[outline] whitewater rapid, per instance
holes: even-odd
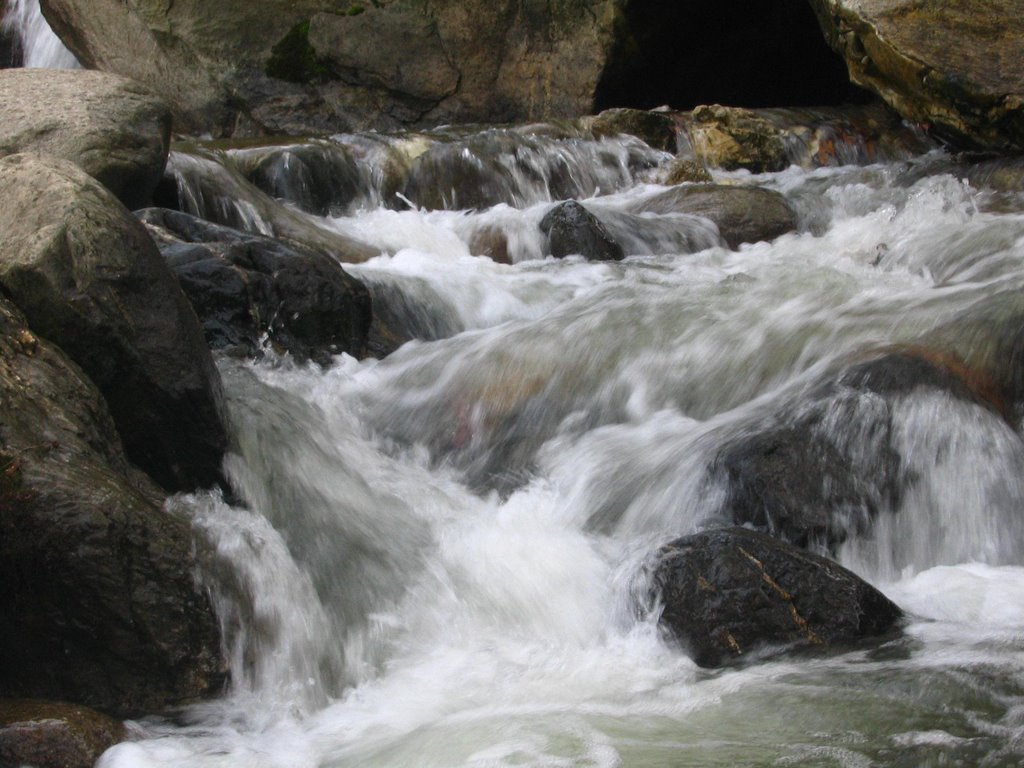
[[[382,255],[349,270],[361,279],[398,290],[433,332],[378,361],[339,357],[328,371],[271,356],[260,362],[220,361],[238,450],[226,464],[245,509],[210,495],[180,497],[208,551],[203,577],[221,615],[234,676],[222,699],[133,723],[135,741],[111,748],[98,764],[104,768],[167,766],[452,766],[1019,765],[1024,754],[1024,444],[1015,430],[987,409],[937,393],[908,393],[894,408],[898,442],[918,479],[898,509],[841,549],[840,560],[887,593],[911,615],[902,639],[836,657],[783,659],[724,671],[701,670],[662,637],[644,606],[646,564],[658,545],[714,523],[725,489],[708,483],[704,467],[724,440],[797,403],[820,373],[857,349],[918,339],[982,303],[1019,294],[1024,285],[1024,201],[970,185],[941,154],[883,165],[716,176],[722,183],[763,185],[783,193],[798,212],[801,231],[731,251],[711,231],[688,253],[665,251],[656,236],[640,237],[621,264],[547,259],[536,225],[551,203],[540,198],[465,212],[366,206],[316,225],[370,242]],[[660,187],[639,179],[586,201],[611,219]],[[474,232],[498,228],[515,244],[512,265],[473,255]]]

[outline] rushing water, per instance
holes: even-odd
[[[8,0],[6,13],[0,23],[6,29],[12,30],[17,34],[20,44],[24,67],[34,68],[76,69],[81,66],[75,57],[63,44],[49,26],[42,14],[38,0]]]
[[[1017,766],[1024,760],[1024,443],[1011,425],[987,409],[927,389],[908,392],[892,404],[894,441],[914,477],[898,505],[840,551],[841,560],[884,590],[912,616],[902,637],[877,649],[824,658],[783,659],[724,671],[703,671],[659,636],[653,618],[640,610],[645,561],[661,543],[715,522],[724,490],[708,476],[708,461],[725,441],[800,407],[812,384],[843,359],[880,344],[918,341],[991,305],[1024,306],[1024,195],[938,153],[873,165],[716,175],[726,183],[763,185],[782,192],[799,213],[802,231],[731,251],[708,222],[683,216],[636,215],[637,202],[659,193],[657,166],[669,158],[630,142],[547,135],[541,130],[451,137],[336,137],[324,151],[352,160],[358,176],[322,217],[303,213],[302,173],[275,177],[270,191],[293,200],[284,208],[247,181],[266,149],[209,150],[171,157],[185,208],[258,231],[273,232],[284,220],[367,242],[380,255],[350,270],[404,307],[419,336],[381,361],[340,357],[328,371],[276,359],[221,362],[237,446],[226,468],[246,508],[232,508],[213,494],[180,498],[211,550],[203,578],[218,607],[235,676],[222,699],[135,724],[136,741],[113,747],[99,762],[103,768],[230,766]],[[537,222],[567,189],[597,211],[633,254],[620,264],[547,259]],[[436,211],[417,206],[411,181],[387,183],[387,168],[431,152],[482,168],[473,210],[447,211],[443,185]],[[482,232],[502,236],[511,265],[479,256]],[[856,424],[835,423],[836,434],[856,442]]]

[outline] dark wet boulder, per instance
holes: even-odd
[[[894,632],[903,612],[879,591],[833,561],[805,551],[763,533],[737,527],[704,532],[673,541],[659,551],[652,581],[656,600],[662,607],[659,623],[701,667],[717,667],[778,652],[809,649],[817,651],[841,650]]]
[[[780,193],[759,187],[733,186],[710,184],[698,184],[673,187],[634,206],[632,213],[681,213],[699,216],[709,219],[717,226],[722,237],[730,248],[737,248],[740,244],[772,240],[797,228],[796,215]]]
[[[329,142],[311,142],[283,147],[270,147],[263,150],[248,150],[243,153],[236,153],[235,158],[247,178],[268,195],[293,204],[302,210],[320,216],[339,216],[345,214],[362,191],[363,180],[358,165],[351,153],[343,146]]]
[[[0,71],[0,156],[29,152],[46,154],[72,161],[106,187],[130,209],[149,204],[167,160],[172,116],[165,103],[139,84],[118,76],[85,70],[11,69]]]
[[[0,765],[30,765],[36,768],[92,768],[103,752],[126,737],[126,730],[123,723],[86,707],[56,702],[29,700],[0,700]]]
[[[103,396],[81,370],[61,350],[31,330],[24,316],[8,301],[0,297],[0,484],[0,644],[0,697],[25,697],[79,702],[121,716],[135,715],[217,692],[224,681],[218,625],[207,596],[196,583],[197,549],[188,518],[163,506],[164,493],[127,461]]]
[[[637,137],[652,147],[674,153],[676,149],[676,124],[670,113],[626,108],[613,108],[603,111],[594,117],[591,123],[591,130],[596,137],[607,137],[625,134]]]
[[[902,398],[924,391],[937,392],[1001,415],[1002,407],[996,392],[955,357],[916,347],[904,347],[867,353],[864,359],[848,361],[846,365],[827,375],[794,402],[728,441],[711,461],[710,474],[726,489],[722,517],[735,524],[750,526],[805,548],[834,553],[846,539],[867,532],[876,516],[898,509],[906,488],[915,481],[893,435],[893,409]]]
[[[549,237],[550,254],[558,258],[563,258],[570,255],[583,255],[587,260],[615,261],[624,258],[623,249],[614,239],[599,219],[582,205],[575,201],[566,201],[552,208],[540,222],[540,230]]]
[[[310,359],[327,366],[333,356],[344,352],[360,358],[367,354],[367,337],[372,316],[370,296],[365,286],[326,254],[295,244],[247,233],[205,221],[180,212],[163,209],[146,209],[137,215],[149,227],[163,255],[199,317],[210,348],[232,350],[249,356],[261,354],[264,342],[302,362]]]
[[[168,490],[190,490],[221,482],[220,462],[228,441],[219,415],[220,381],[194,312],[144,227],[103,187],[70,162],[22,154],[0,159],[0,286],[28,318],[32,330],[61,347],[88,374],[106,398],[130,459]]]
[[[963,144],[1018,152],[1024,149],[1024,32],[1018,0],[965,0],[961,2],[925,3],[910,0],[810,0],[830,44],[846,61],[851,81],[875,92],[906,119],[928,125],[935,131]]]

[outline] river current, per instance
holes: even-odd
[[[651,555],[667,540],[717,524],[725,489],[708,478],[707,465],[725,442],[793,413],[823,374],[867,349],[943,336],[964,353],[988,321],[1024,309],[1024,196],[1019,165],[964,165],[940,150],[822,169],[799,164],[779,173],[714,172],[717,183],[762,186],[781,192],[797,213],[798,232],[729,250],[708,220],[636,212],[641,202],[663,191],[657,173],[671,158],[630,139],[593,140],[552,126],[445,134],[448,162],[480,165],[481,188],[445,187],[443,162],[434,178],[432,203],[387,187],[388,157],[419,158],[437,137],[359,135],[328,139],[357,161],[353,195],[324,217],[256,191],[239,170],[261,149],[182,146],[170,158],[182,208],[255,232],[302,231],[363,242],[380,255],[347,269],[395,303],[400,321],[415,337],[381,360],[339,356],[327,370],[269,354],[257,363],[220,358],[235,449],[226,462],[237,503],[210,492],[170,500],[193,518],[203,566],[197,577],[214,598],[233,675],[219,699],[130,723],[132,740],[109,749],[100,768],[249,768],[646,766],[1017,766],[1024,762],[1024,445],[1020,427],[979,406],[926,388],[909,391],[893,404],[893,439],[913,475],[898,503],[839,549],[838,560],[881,589],[909,614],[901,636],[875,647],[824,657],[783,657],[724,670],[702,670],[660,634],[646,596]],[[556,200],[581,198],[626,248],[624,262],[549,258],[538,224]],[[856,424],[834,423],[836,437],[856,445]],[[509,264],[481,256],[499,241]]]
[[[1024,445],[1012,426],[987,409],[926,389],[908,392],[894,405],[894,438],[914,477],[900,503],[840,549],[839,560],[880,588],[911,615],[902,636],[877,648],[823,658],[784,658],[722,671],[701,670],[661,635],[645,603],[649,557],[662,543],[715,524],[725,489],[708,482],[707,464],[724,441],[790,411],[824,370],[865,349],[920,340],[991,305],[1020,306],[1024,281],[1024,198],[993,173],[970,172],[940,150],[878,164],[714,174],[721,184],[764,186],[782,192],[798,214],[800,231],[730,251],[706,220],[629,213],[665,188],[650,181],[668,157],[631,140],[549,138],[549,128],[458,133],[463,159],[486,144],[500,203],[459,211],[422,209],[415,200],[388,200],[374,172],[340,215],[317,217],[286,208],[322,230],[367,242],[382,255],[346,268],[387,296],[401,296],[407,324],[420,335],[381,360],[341,357],[327,370],[271,355],[258,363],[220,360],[237,448],[226,466],[244,509],[210,495],[179,498],[210,550],[202,578],[217,600],[235,674],[222,699],[136,724],[136,741],[114,747],[99,762],[105,768],[164,766],[1016,766],[1024,759]],[[274,215],[237,172],[255,150],[206,149],[172,154],[184,208],[270,231]],[[624,262],[548,258],[537,224],[554,202],[548,167],[558,154],[586,203],[628,247]],[[473,254],[481,232],[502,233],[512,265]],[[252,201],[211,200],[212,179]],[[348,136],[334,141],[357,150],[370,139]],[[420,140],[393,136],[391,147]]]

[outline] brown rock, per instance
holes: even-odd
[[[105,750],[124,739],[125,727],[122,723],[85,707],[55,702],[28,700],[0,700],[0,764],[31,765],[37,768],[91,768]]]
[[[926,125],[962,143],[993,149],[1021,151],[1024,147],[1024,20],[1018,0],[970,0],[924,3],[913,0],[810,0],[832,48],[845,57],[852,81],[877,92],[888,104],[906,118]]]

